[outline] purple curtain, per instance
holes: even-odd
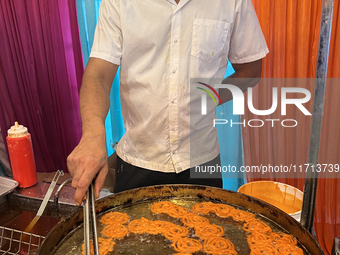
[[[0,125],[4,139],[10,126],[16,121],[27,127],[32,136],[32,140],[36,163],[38,172],[51,172],[60,169],[67,170],[66,163],[66,158],[80,140],[81,134],[81,123],[79,111],[79,101],[78,96],[84,67],[82,57],[75,0],[8,0],[0,2]]]

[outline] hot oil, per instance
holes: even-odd
[[[109,253],[109,255],[124,254],[134,255],[159,254],[176,254],[175,250],[171,246],[171,242],[161,235],[137,234],[129,233],[126,237],[121,240],[115,240],[116,244],[113,248],[113,252]],[[225,232],[223,237],[228,239],[234,244],[235,248],[239,255],[250,255],[250,250],[247,241],[247,234],[243,229],[243,223],[234,221],[230,218],[221,218],[213,213],[209,213],[208,215],[203,215],[212,223],[223,227]],[[117,207],[110,211],[113,211],[127,213],[130,217],[130,221],[136,219],[143,217],[150,220],[162,220],[171,222],[183,226],[181,220],[173,218],[165,214],[155,214],[151,213],[150,208],[151,204],[165,200],[149,200],[141,202]],[[54,254],[59,255],[81,254],[81,245],[84,239],[83,228],[84,227],[80,226],[66,237],[64,242],[61,243]],[[185,198],[187,199],[180,198],[182,199],[170,199],[171,202],[189,209],[196,203],[205,202],[205,200],[193,199]],[[274,223],[257,214],[255,218],[259,218],[271,227],[274,232],[286,232]],[[97,220],[98,236],[102,236],[101,232],[105,226],[98,221]],[[194,230],[191,229],[187,237],[197,239]],[[197,255],[207,254],[202,251],[193,254]],[[97,218],[99,219],[105,214],[99,214]],[[310,253],[304,252],[305,255]]]

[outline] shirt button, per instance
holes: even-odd
[[[174,39],[174,43],[177,43],[179,41],[175,40]]]
[[[172,100],[171,103],[174,104],[175,102],[175,100]]]
[[[176,70],[173,70],[172,73],[175,74],[176,72]]]

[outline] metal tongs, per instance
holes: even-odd
[[[91,247],[90,236],[92,233],[93,247],[93,254],[95,255],[99,255],[98,243],[97,228],[96,222],[95,201],[94,186],[94,182],[92,182],[87,191],[87,193],[84,208],[84,231],[85,255],[90,255],[91,253]]]

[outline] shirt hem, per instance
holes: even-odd
[[[181,170],[177,171],[172,164],[164,165],[146,161],[128,155],[122,151],[117,148],[116,152],[119,157],[126,162],[132,165],[143,168],[149,170],[167,173],[179,173],[184,171],[192,167],[199,166],[197,165],[203,164],[212,160],[218,156],[220,152],[219,148],[216,149],[203,157],[201,156],[195,159],[183,162],[181,165]]]

